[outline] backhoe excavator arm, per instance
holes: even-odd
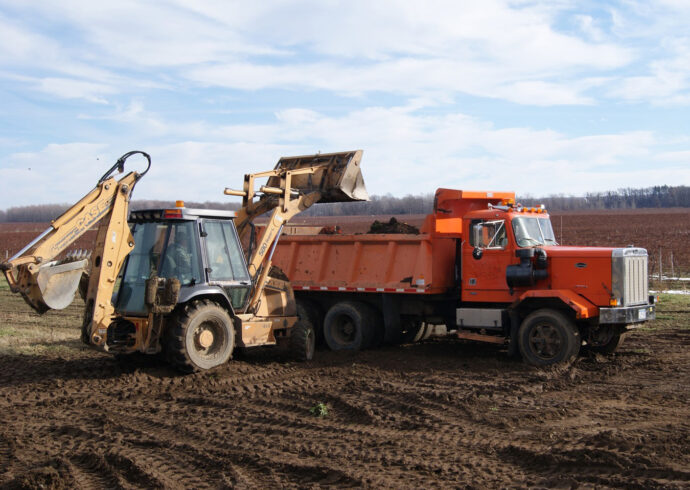
[[[243,197],[243,203],[236,219],[236,226],[241,239],[244,243],[255,218],[270,211],[270,217],[262,236],[248,257],[248,266],[253,285],[253,291],[245,311],[250,313],[256,311],[266,284],[271,267],[272,256],[284,225],[295,215],[307,209],[317,202],[340,202],[368,200],[368,196],[359,167],[362,155],[362,150],[354,151],[281,158],[274,170],[253,174],[245,174],[243,190],[225,189],[225,194]],[[267,184],[259,187],[259,197],[255,188],[255,180],[268,177]]]
[[[88,337],[92,342],[102,346],[105,340],[103,334],[114,313],[111,300],[116,278],[123,261],[134,247],[134,242],[127,223],[130,197],[134,186],[148,170],[151,162],[148,154],[134,150],[120,157],[113,167],[99,180],[95,188],[53,222],[50,227],[5,263],[0,264],[12,292],[20,293],[29,305],[39,313],[43,313],[50,309],[62,309],[69,305],[73,299],[83,273],[88,271],[89,281],[86,299],[86,310],[84,328],[84,337]],[[88,259],[75,260],[69,257],[61,262],[53,260],[87,231],[100,222],[96,244],[91,256],[91,268]],[[142,154],[149,164],[143,173],[130,172],[118,180],[111,176],[116,170],[123,173],[125,161],[134,154]]]

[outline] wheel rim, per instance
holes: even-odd
[[[352,319],[347,316],[343,315],[335,321],[331,331],[335,340],[341,344],[346,344],[354,342],[356,335],[356,327]]]
[[[224,348],[227,341],[224,326],[219,321],[206,321],[195,327],[193,335],[193,340],[194,354],[201,359],[208,360],[215,358]]]
[[[550,324],[536,324],[531,330],[529,334],[529,346],[534,354],[541,359],[546,360],[552,359],[558,355],[561,350],[563,344],[563,340],[557,328]]]

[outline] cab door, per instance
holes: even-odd
[[[217,220],[207,219],[203,221],[203,226],[208,280],[209,284],[222,287],[230,299],[233,308],[237,311],[242,311],[246,305],[251,287],[251,280],[234,223],[229,220]]]
[[[462,280],[462,300],[469,302],[508,302],[512,300],[506,280],[506,269],[514,260],[511,234],[508,229],[509,223],[504,219],[472,219],[469,224],[468,234],[469,240],[463,241],[461,270]]]

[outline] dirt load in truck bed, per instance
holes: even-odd
[[[581,355],[570,368],[536,369],[509,359],[498,348],[449,340],[430,340],[422,343],[354,353],[319,351],[313,362],[296,363],[267,349],[252,351],[216,370],[185,376],[153,358],[135,359],[128,363],[79,347],[79,305],[41,317],[27,311],[21,299],[0,288],[0,488],[193,488],[237,486],[243,488],[306,487],[326,486],[391,488],[471,487],[586,487],[677,488],[690,486],[690,339],[688,302],[661,304],[658,321],[628,335],[619,353],[611,357]],[[41,350],[24,339],[21,329],[44,329],[48,335]],[[323,402],[329,413],[321,418],[311,414],[310,409]]]

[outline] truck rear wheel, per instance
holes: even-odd
[[[623,341],[623,337],[622,333],[610,325],[600,327],[594,331],[590,332],[587,339],[586,349],[590,352],[593,352],[603,354],[611,354],[616,351]]]
[[[374,337],[374,325],[372,325],[373,317],[370,313],[367,305],[359,302],[340,302],[331,307],[326,315],[324,322],[324,336],[327,344],[331,350],[361,350],[370,346]]]
[[[194,302],[184,307],[180,312],[173,316],[168,333],[168,360],[180,370],[187,372],[210,369],[226,363],[231,357],[234,346],[234,327],[231,317],[225,309],[213,302],[206,300]]]
[[[298,361],[307,361],[312,360],[314,355],[316,344],[315,332],[311,323],[304,320],[299,320],[290,330],[290,352]]]
[[[531,365],[540,367],[569,362],[578,354],[581,343],[579,332],[573,322],[563,314],[555,310],[541,309],[532,313],[525,318],[520,327],[518,334],[519,348],[524,360]]]
[[[424,333],[424,325],[419,318],[411,316],[401,316],[401,343],[407,343],[416,342],[420,340]]]

